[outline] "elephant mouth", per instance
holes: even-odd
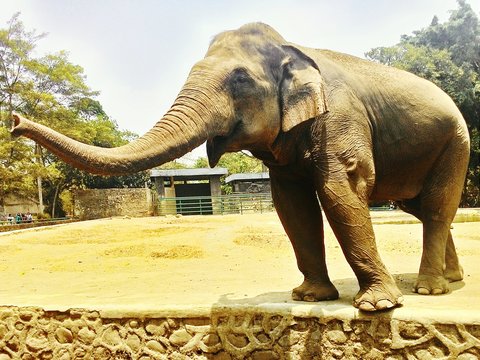
[[[241,123],[242,122],[238,121],[231,131],[226,135],[219,135],[207,140],[207,144],[206,148],[210,167],[215,167],[223,154],[228,151],[237,151],[231,145],[237,134],[238,134],[241,127]]]
[[[226,145],[226,141],[227,143],[226,137],[218,136],[217,136],[212,139],[207,140],[207,144],[206,146],[209,165],[212,168],[216,166],[217,165],[220,158],[225,151]]]

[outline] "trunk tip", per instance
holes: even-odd
[[[22,121],[26,120],[24,119],[17,113],[12,113],[12,126],[10,130],[10,133],[14,136],[20,136],[20,130]]]

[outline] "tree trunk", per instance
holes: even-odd
[[[43,181],[42,177],[39,174],[37,177],[37,188],[38,192],[39,208],[39,214],[43,214],[44,210],[43,197],[42,185]],[[41,154],[41,149],[40,145],[36,144],[35,147],[35,151],[37,159],[36,160],[39,165],[43,166],[43,164]]]
[[[43,214],[44,210],[43,198],[42,185],[42,178],[43,177],[39,176],[37,178],[38,200],[39,202],[39,213],[42,214]]]
[[[51,215],[52,219],[55,218],[55,214],[56,206],[57,201],[60,187],[61,185],[61,181],[59,181],[55,188],[55,191],[53,200],[52,205],[52,210]]]

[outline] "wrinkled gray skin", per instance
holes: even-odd
[[[293,299],[309,301],[337,299],[338,293],[328,276],[325,260],[323,223],[318,199],[350,265],[358,278],[360,289],[353,304],[362,310],[373,311],[394,307],[402,302],[402,295],[378,254],[368,208],[368,201],[395,200],[403,210],[414,215],[424,223],[424,248],[415,291],[421,294],[440,294],[448,292],[448,282],[461,280],[463,275],[451,236],[450,225],[458,207],[469,156],[469,136],[462,116],[449,97],[433,84],[409,73],[331,51],[306,48],[287,42],[269,26],[262,24],[248,24],[237,30],[222,33],[214,38],[204,59],[195,64],[183,88],[169,111],[147,134],[127,145],[111,149],[98,148],[79,143],[42,126],[15,115],[12,133],[32,138],[67,162],[92,173],[114,175],[144,170],[177,158],[206,141],[210,165],[215,166],[223,153],[246,149],[269,166],[275,207],[294,248],[299,268],[305,278],[303,284],[293,290]]]

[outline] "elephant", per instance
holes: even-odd
[[[459,205],[469,158],[469,135],[464,119],[451,98],[431,82],[404,71],[338,52],[304,47],[287,41],[273,28],[263,23],[253,23],[215,35],[204,58],[195,63],[170,109],[146,134],[118,148],[104,148],[83,144],[17,114],[13,115],[12,135],[30,137],[68,163],[94,174],[119,175],[148,169],[180,157],[206,141],[209,166],[214,167],[224,153],[246,150],[262,161],[269,168],[273,201],[280,220],[292,244],[298,267],[304,278],[303,283],[292,291],[293,301],[317,301],[338,299],[339,293],[329,277],[325,257],[323,211],[360,285],[352,305],[363,311],[385,310],[401,305],[404,296],[378,254],[369,208],[369,202],[387,200],[396,202],[402,210],[415,216],[423,223],[423,247],[418,276],[413,288],[420,295],[448,293],[449,282],[462,280],[463,273],[449,229]]]

